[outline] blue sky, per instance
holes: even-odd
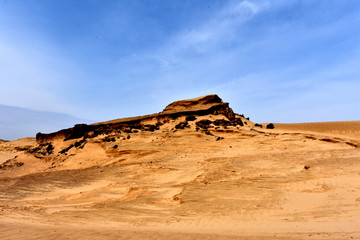
[[[121,1],[79,0],[50,1],[46,0],[0,0],[0,104],[21,107],[41,111],[60,112],[95,121],[147,114],[161,111],[166,105],[172,101],[216,93],[238,113],[243,113],[256,122],[286,122],[360,120],[360,1],[354,0],[240,0],[236,1],[214,0],[125,0]]]

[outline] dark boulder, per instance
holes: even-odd
[[[186,121],[193,121],[197,119],[196,116],[192,115],[188,116],[186,116]]]
[[[156,130],[159,130],[159,127],[155,125],[147,124],[148,125],[144,125],[143,130],[147,131],[151,131],[152,132]]]
[[[212,122],[213,121],[211,121],[207,119],[203,119],[205,120],[201,120],[197,122],[196,121],[196,125],[200,128],[205,129],[207,129]]]
[[[86,124],[76,124],[73,128],[69,129],[64,140],[66,141],[67,140],[75,139],[83,137],[88,131],[89,133],[90,127]]]
[[[186,121],[182,122],[181,122],[174,127],[177,129],[183,129],[188,126],[188,122]]]
[[[214,121],[213,122],[215,126],[227,126],[231,125],[231,122],[223,119],[219,119]]]

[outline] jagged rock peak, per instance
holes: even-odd
[[[213,95],[208,95],[196,98],[177,101],[174,102],[168,105],[163,111],[163,113],[169,112],[190,111],[195,111],[209,108],[216,105],[223,104],[223,102],[221,98],[217,95],[215,94],[211,94]]]

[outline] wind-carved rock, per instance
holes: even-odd
[[[195,120],[198,116],[213,115],[223,115],[233,124],[243,126],[243,123],[239,115],[235,114],[227,102],[223,102],[219,96],[214,94],[203,96],[198,98],[176,101],[168,105],[162,112],[154,114],[136,117],[125,118],[119,119],[87,125],[88,124],[78,124],[71,128],[61,130],[57,132],[47,134],[39,133],[36,136],[37,144],[43,144],[48,143],[56,139],[61,139],[65,141],[71,139],[84,138],[95,135],[106,134],[115,130],[131,132],[133,129],[147,131],[157,131],[162,124],[170,119],[176,119],[185,115],[190,120]],[[158,123],[151,126],[142,122],[155,119]],[[181,126],[183,129],[185,126]]]

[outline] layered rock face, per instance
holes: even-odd
[[[84,124],[78,124],[71,128],[61,130],[57,132],[48,134],[40,133],[36,134],[36,139],[39,144],[43,144],[48,143],[56,139],[61,140],[68,140],[80,138],[84,138],[84,139],[102,134],[107,134],[115,130],[126,131],[138,130],[145,131],[152,131],[159,130],[160,126],[169,121],[169,120],[173,120],[183,116],[187,117],[194,116],[217,115],[222,115],[227,118],[228,124],[244,126],[240,115],[236,115],[230,107],[228,103],[222,101],[220,97],[216,95],[207,95],[198,98],[176,101],[168,105],[162,112],[154,114],[136,117],[117,119],[115,120],[88,125]]]
[[[216,95],[207,95],[197,98],[184,100],[176,101],[168,105],[163,111],[164,112],[176,112],[193,110],[200,110],[209,109],[210,107],[223,104],[223,102],[221,98]]]
[[[230,108],[228,103],[224,103],[221,98],[216,95],[208,95],[201,97],[192,99],[177,101],[170,104],[165,108],[161,114],[165,114],[186,115],[197,115],[201,116],[211,114],[217,115],[221,114],[227,117],[231,121],[235,121],[235,115],[232,109]]]

